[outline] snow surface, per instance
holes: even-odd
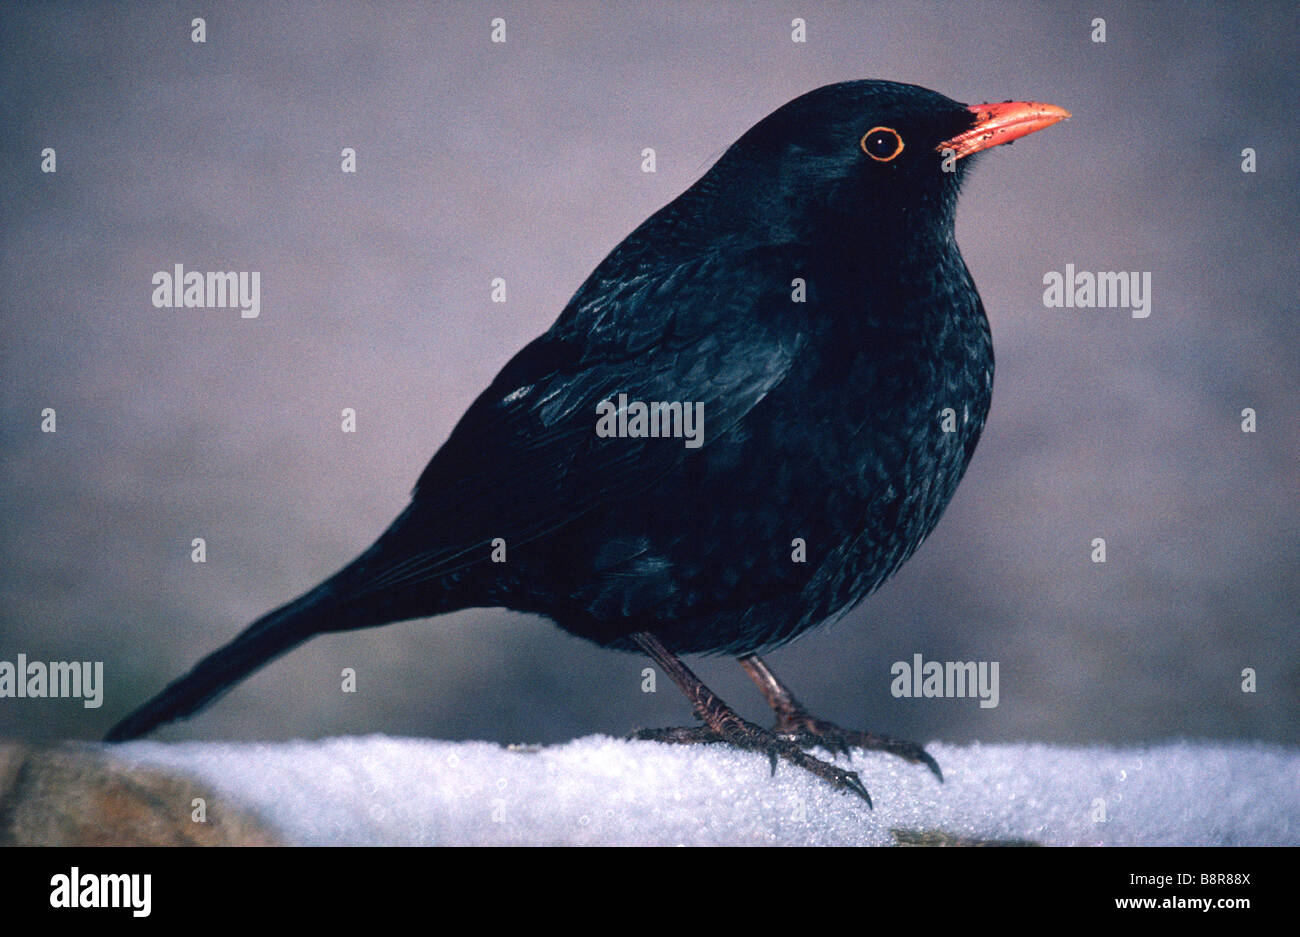
[[[135,742],[106,748],[113,759],[185,773],[251,809],[287,842],[304,845],[547,844],[632,845],[892,845],[892,829],[984,840],[1023,840],[1060,845],[1300,845],[1300,750],[1260,744],[1167,743],[1144,748],[1062,748],[1035,744],[929,745],[946,776],[942,785],[925,769],[882,754],[856,752],[852,761],[874,799],[875,809],[782,762],[771,776],[765,757],[720,746],[679,746],[593,736],[529,751],[485,742],[450,742],[374,736],[269,744]],[[1104,802],[1105,822],[1095,822],[1100,800]]]

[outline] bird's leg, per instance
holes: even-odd
[[[873,733],[844,729],[813,716],[757,655],[750,654],[737,658],[740,665],[757,685],[776,715],[776,722],[772,731],[776,735],[805,747],[821,746],[832,752],[850,754],[852,747],[889,752],[914,763],[924,764],[942,781],[942,773],[936,761],[917,743]]]
[[[710,743],[725,742],[742,749],[761,752],[768,755],[773,774],[779,757],[820,777],[839,789],[855,793],[871,805],[871,798],[856,773],[844,770],[806,754],[797,743],[777,736],[739,716],[651,633],[639,632],[631,636],[652,660],[662,668],[686,695],[704,726],[655,730],[638,730],[630,736],[636,739],[680,743]]]

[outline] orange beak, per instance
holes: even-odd
[[[938,150],[952,149],[958,159],[1004,143],[1008,143],[1072,116],[1068,111],[1053,105],[1034,102],[1003,102],[1003,103],[971,105],[968,109],[975,115],[976,123],[972,128],[940,144]]]

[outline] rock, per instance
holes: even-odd
[[[43,747],[0,741],[0,845],[94,846],[107,845],[279,845],[280,841],[258,818],[191,780],[156,769],[126,766],[110,760],[102,752],[73,744]],[[205,822],[195,821],[196,799],[202,799]]]

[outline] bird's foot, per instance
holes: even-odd
[[[853,793],[862,798],[871,807],[871,798],[856,772],[847,771],[805,753],[797,743],[780,737],[742,718],[704,684],[650,632],[639,632],[631,636],[644,651],[669,674],[691,701],[696,714],[704,724],[698,727],[660,730],[638,730],[631,738],[677,743],[703,743],[724,742],[745,750],[762,752],[768,757],[774,775],[779,757],[821,778],[839,790]]]
[[[708,725],[657,729],[638,729],[630,735],[631,739],[683,744],[702,744],[725,743],[744,750],[760,752],[768,756],[773,775],[780,758],[821,778],[840,790],[856,794],[872,807],[870,795],[856,772],[845,770],[805,753],[799,742],[774,734],[731,713],[729,717],[718,721],[716,729]]]
[[[943,775],[937,762],[917,743],[881,734],[846,729],[815,717],[805,711],[781,713],[772,731],[776,737],[795,743],[802,748],[820,747],[837,754],[851,755],[852,748],[886,752],[900,757],[910,762],[925,765],[942,783]]]
[[[675,727],[652,729],[636,729],[626,737],[630,740],[654,741],[677,744],[707,744],[722,743],[726,741],[725,737],[706,726]]]

